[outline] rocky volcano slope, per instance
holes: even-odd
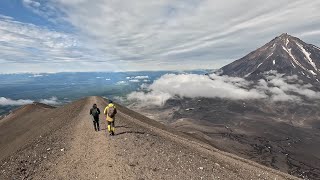
[[[301,79],[308,82],[318,83],[320,79],[320,48],[314,45],[305,43],[300,39],[285,33],[280,36],[274,39],[260,48],[250,53],[244,57],[229,64],[221,68],[223,76],[224,75],[240,77],[243,77],[250,80],[257,80],[263,78],[263,73],[269,71],[273,70],[286,75],[298,75],[300,80]]]
[[[223,67],[218,71],[222,76],[210,73],[206,74],[214,83],[204,91],[207,95],[199,93],[189,98],[183,95],[170,99],[161,107],[147,107],[140,111],[151,117],[157,118],[159,121],[170,124],[176,129],[189,134],[220,149],[287,173],[306,179],[320,179],[320,154],[318,150],[320,146],[320,117],[319,108],[320,90],[319,86],[320,74],[320,49],[314,45],[308,44],[297,38],[287,34],[282,34],[260,48],[237,60]],[[240,89],[246,92],[252,90],[264,95],[264,98],[244,98],[240,100],[231,96],[216,96],[217,92],[222,94],[235,93]],[[219,86],[232,84],[233,91],[221,91]]]
[[[291,176],[258,164],[218,150],[209,145],[184,134],[178,133],[174,130],[133,111],[118,105],[119,112],[116,123],[116,136],[112,137],[106,136],[105,129],[105,123],[101,120],[102,131],[96,133],[93,129],[91,119],[88,112],[93,103],[97,103],[101,109],[107,105],[106,101],[99,97],[89,97],[61,107],[42,112],[43,116],[33,115],[34,122],[40,122],[38,129],[47,128],[49,122],[57,122],[57,126],[51,126],[49,131],[38,132],[33,129],[34,124],[26,124],[25,128],[29,129],[31,136],[34,131],[38,137],[34,136],[27,142],[14,142],[16,147],[8,155],[1,157],[0,170],[0,179],[297,179]],[[23,134],[15,134],[12,126],[5,136],[1,136],[1,146],[9,148],[10,143],[2,141],[9,137],[22,138]],[[5,128],[3,124],[10,124],[11,118],[0,124],[0,133]],[[16,126],[23,126],[24,122],[18,120],[23,117],[16,116]],[[105,118],[101,114],[101,119]],[[3,148],[0,153],[3,154]]]
[[[0,155],[0,159],[19,149],[19,147],[24,146],[28,142],[39,136],[47,131],[50,131],[50,128],[56,126],[57,122],[52,121],[48,118],[45,118],[46,115],[51,113],[54,107],[39,103],[34,103],[29,105],[23,106],[15,110],[5,117],[0,120],[0,128],[1,126],[0,135],[1,139],[0,140],[0,148],[1,152]]]

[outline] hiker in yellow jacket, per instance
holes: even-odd
[[[108,124],[108,131],[112,137],[115,133],[115,116],[117,112],[116,106],[114,105],[112,100],[109,100],[109,104],[107,106],[104,110],[104,114],[106,115],[106,120]]]

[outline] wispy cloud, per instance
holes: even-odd
[[[119,0],[115,1],[99,0],[93,2],[89,0],[57,0],[53,1],[23,0],[24,5],[33,12],[50,20],[58,25],[66,23],[72,26],[72,32],[68,33],[58,32],[45,28],[17,22],[9,18],[1,18],[0,45],[2,61],[9,61],[12,67],[22,67],[24,63],[31,61],[41,62],[43,64],[30,66],[31,71],[40,67],[47,67],[65,70],[69,70],[77,66],[80,61],[83,70],[97,70],[106,69],[102,62],[109,62],[107,70],[141,70],[211,68],[218,68],[246,54],[280,34],[286,32],[299,37],[308,42],[319,46],[320,41],[317,37],[320,24],[319,1],[300,0],[296,1],[284,0],[273,1],[255,0],[222,1],[214,0],[188,1],[174,0],[151,1],[147,0],[131,1]]]
[[[75,35],[57,31],[44,27],[36,26],[32,24],[18,22],[11,18],[0,16],[0,51],[1,57],[0,61],[3,61],[0,67],[1,73],[12,72],[46,72],[67,71],[74,71],[87,69],[92,71],[106,69],[101,66],[102,62],[98,54],[92,55],[95,51],[87,48],[78,41]],[[113,66],[104,61],[105,66],[111,67]],[[78,68],[80,64],[82,67]]]
[[[28,7],[35,7],[36,8],[40,7],[41,3],[40,5],[40,2],[33,0],[22,0],[23,4]]]
[[[145,0],[128,2],[123,0],[115,1],[100,0],[94,3],[88,0],[81,0],[67,1],[59,0],[59,8],[65,12],[67,21],[80,29],[97,48],[110,54],[114,55],[115,59],[120,59],[131,65],[132,68],[146,68],[150,69],[173,68],[217,68],[248,53],[277,35],[286,32],[299,36],[308,31],[320,28],[320,24],[314,24],[320,17],[320,2],[303,0],[297,1],[282,0],[276,1],[267,1],[259,0],[255,1],[245,0],[223,2],[215,0],[189,1],[172,0],[156,1]],[[320,44],[320,42],[309,36],[305,40]]]

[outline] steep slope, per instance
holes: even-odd
[[[106,137],[105,130],[98,132],[93,131],[92,123],[88,111],[94,102],[102,109],[107,104],[104,99],[97,97],[90,97],[68,105],[62,109],[67,111],[52,110],[60,113],[60,118],[66,120],[63,118],[69,114],[74,114],[74,109],[65,108],[75,106],[79,110],[65,125],[60,128],[52,130],[52,132],[47,139],[46,135],[41,139],[31,143],[25,148],[5,159],[1,162],[0,171],[0,179],[14,178],[37,179],[276,179],[297,179],[291,176],[224,152],[218,150],[191,137],[177,133],[172,129],[145,117],[122,106],[118,105],[119,111],[116,123],[117,128],[116,136],[112,137]],[[47,118],[53,118],[58,115],[51,111]],[[101,121],[101,127],[105,129],[104,121]],[[46,143],[49,137],[51,143]]]
[[[260,48],[250,53],[244,57],[229,64],[221,68],[223,75],[235,76],[240,77],[245,77],[246,79],[255,80],[263,78],[263,73],[273,70],[287,75],[298,75],[300,79],[305,80],[309,82],[319,82],[320,76],[320,48],[315,46],[311,44],[307,44],[298,38],[292,36],[285,33],[271,41]]]
[[[34,103],[30,105],[23,106],[18,109],[14,111],[5,118],[1,120],[0,127],[0,152],[0,160],[15,152],[31,143],[41,136],[48,135],[65,125],[82,109],[83,103],[82,101],[77,101],[73,103],[64,106],[56,108],[43,104],[39,103]]]
[[[43,118],[45,114],[49,113],[54,107],[39,103],[34,103],[27,105],[23,106],[13,111],[5,117],[0,121],[0,138],[1,136],[0,143],[0,160],[18,149],[22,146],[27,142],[40,135],[46,130],[41,128],[43,127],[43,124],[47,124],[50,122],[45,122],[46,118]]]
[[[320,175],[320,154],[318,150],[320,146],[319,120],[320,116],[318,112],[319,104],[315,102],[313,105],[303,104],[298,104],[290,102],[278,102],[274,103],[266,101],[256,100],[246,100],[238,101],[215,98],[203,98],[199,99],[175,99],[166,104],[165,109],[177,109],[168,121],[178,130],[192,135],[220,149],[257,162],[272,168],[280,170],[302,178],[319,179]],[[185,110],[189,107],[195,107],[190,111]],[[177,103],[180,107],[180,110],[175,106]],[[153,113],[158,114],[155,110]],[[160,118],[164,119],[165,115]],[[171,108],[168,104],[172,104]]]

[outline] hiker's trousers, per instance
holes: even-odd
[[[99,119],[94,118],[93,123],[95,131],[100,131],[99,120]]]
[[[115,132],[115,120],[111,121],[113,122],[107,121],[108,125],[108,131],[111,132]]]

